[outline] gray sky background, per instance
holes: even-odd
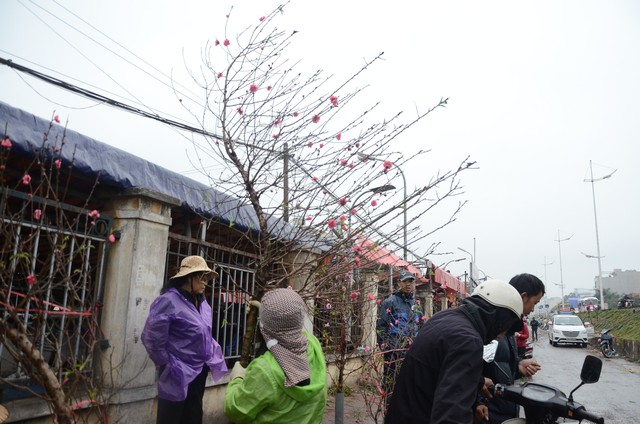
[[[371,103],[381,100],[388,116],[403,109],[408,114],[435,104],[442,97],[450,97],[448,108],[440,109],[399,139],[397,149],[407,157],[422,149],[431,149],[429,156],[404,170],[409,188],[422,185],[439,170],[448,170],[469,155],[480,167],[463,175],[467,205],[456,222],[423,244],[441,242],[440,251],[453,253],[434,258],[436,264],[467,257],[448,266],[456,276],[468,269],[468,256],[457,248],[475,252],[478,268],[494,278],[507,279],[523,271],[545,277],[549,294],[560,296],[559,238],[572,238],[561,243],[563,280],[566,294],[572,289],[593,287],[598,262],[581,254],[597,255],[591,184],[586,183],[591,159],[595,179],[617,170],[613,177],[595,184],[603,274],[614,269],[639,269],[640,203],[637,186],[640,181],[640,3],[636,1],[411,1],[396,3],[377,1],[292,1],[276,24],[279,28],[301,31],[287,54],[302,61],[301,70],[321,68],[339,80],[348,77],[368,59],[383,51],[386,59],[359,81],[370,86],[362,98]],[[234,38],[237,30],[253,24],[280,4],[270,0],[242,0],[234,7],[229,34],[225,34],[225,17],[233,3],[227,0],[140,1],[6,0],[0,2],[3,29],[0,33],[0,56],[134,105],[195,123],[182,111],[167,77],[192,88],[185,69],[200,66],[200,50],[208,40]],[[49,119],[55,111],[74,130],[198,179],[189,162],[190,146],[174,129],[69,94],[2,66],[0,70],[0,100]],[[443,220],[445,213],[423,217],[425,229]]]

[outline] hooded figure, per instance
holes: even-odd
[[[245,371],[237,361],[232,371],[225,395],[224,406],[225,415],[235,423],[322,423],[326,401],[326,364],[320,343],[314,336],[303,330],[306,306],[302,298],[293,289],[274,289],[263,296],[260,308],[260,329],[267,346],[268,351],[251,362]]]
[[[490,280],[479,285],[469,298],[465,299],[458,308],[445,310],[437,313],[425,323],[409,350],[399,372],[385,420],[386,424],[435,423],[446,423],[469,424],[473,422],[473,408],[477,392],[483,387],[483,346],[493,340],[504,336],[507,331],[519,331],[522,327],[521,317],[523,309],[522,297],[515,288],[505,282]]]

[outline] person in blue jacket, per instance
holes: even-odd
[[[376,326],[377,342],[384,354],[383,388],[388,396],[392,390],[397,368],[399,364],[419,330],[422,315],[421,309],[414,301],[414,287],[416,278],[414,274],[408,271],[402,271],[398,276],[398,290],[382,302],[380,308]]]
[[[157,412],[156,424],[203,424],[203,398],[207,374],[210,372],[214,380],[218,380],[228,371],[219,345],[212,336],[212,312],[204,294],[206,282],[217,275],[201,256],[188,256],[183,259],[179,270],[169,281],[169,285],[151,305],[150,312],[141,335],[141,339],[151,359],[159,369]]]

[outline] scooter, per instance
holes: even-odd
[[[501,398],[523,406],[526,418],[515,418],[504,421],[503,424],[556,424],[558,418],[566,418],[578,421],[586,420],[598,424],[604,424],[604,418],[588,412],[583,405],[573,401],[573,393],[584,384],[596,383],[599,379],[602,367],[602,360],[589,354],[585,359],[580,376],[581,382],[570,394],[568,398],[563,392],[553,387],[535,383],[528,382],[521,386],[496,384],[491,390],[495,398]]]
[[[617,304],[618,309],[632,308],[634,307],[633,300],[632,298],[628,297],[622,297],[618,302],[618,306]]]
[[[604,329],[601,334],[598,340],[599,347],[602,353],[606,358],[610,358],[616,355],[617,353],[616,349],[613,346],[613,337],[610,333],[611,329]]]

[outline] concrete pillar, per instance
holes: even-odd
[[[171,207],[181,204],[177,199],[141,188],[132,188],[111,199],[109,209],[105,211],[114,217],[113,230],[120,232],[120,239],[111,245],[106,270],[102,319],[102,329],[110,347],[98,355],[98,370],[102,373],[105,386],[113,392],[109,403],[119,404],[151,399],[156,395],[155,376],[155,367],[148,357],[139,337],[146,321],[151,302],[158,296],[163,285],[169,229],[171,222]],[[149,416],[153,410],[153,403],[149,402],[140,410],[136,414]],[[137,417],[119,417],[126,422],[144,422]],[[124,411],[128,408],[113,408]]]

